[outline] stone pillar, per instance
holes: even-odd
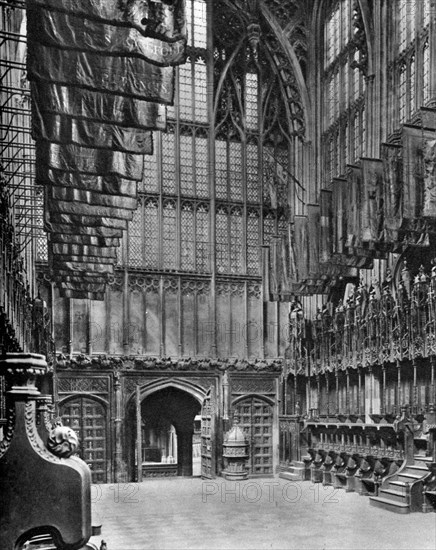
[[[122,436],[121,430],[122,422],[122,405],[121,384],[119,372],[114,372],[114,407],[115,411],[114,426],[115,450],[114,463],[114,472],[115,482],[123,482],[127,481],[127,474],[126,465],[123,459],[122,442],[121,440]]]

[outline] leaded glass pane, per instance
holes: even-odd
[[[247,274],[252,275],[258,275],[260,271],[260,250],[259,227],[259,212],[253,208],[248,211],[247,226]]]
[[[264,204],[272,205],[274,201],[275,187],[274,176],[274,172],[275,166],[273,152],[272,148],[268,147],[264,147],[263,152],[263,200]]]
[[[192,203],[185,202],[182,204],[181,217],[181,269],[193,271],[195,268],[194,249],[195,251],[194,230],[194,209]]]
[[[270,211],[266,211],[264,214],[264,245],[269,245],[271,242],[272,236],[276,235],[276,219],[274,213]]]
[[[247,73],[246,78],[246,120],[247,128],[252,130],[258,128],[258,79],[257,74]]]
[[[193,7],[194,0],[186,0],[185,5],[186,13],[186,17],[188,36],[188,42],[187,42],[189,46],[193,46]]]
[[[177,243],[176,220],[176,202],[172,200],[166,200],[163,205],[163,218],[162,237],[163,269],[177,269]]]
[[[229,147],[229,152],[230,156],[229,163],[229,174],[230,192],[230,196],[231,200],[242,200],[243,195],[242,174],[242,147],[241,143],[234,142],[230,142]]]
[[[162,185],[164,193],[174,194],[176,190],[175,160],[175,139],[174,134],[166,133],[162,133],[162,178],[163,180]]]
[[[197,196],[202,197],[209,197],[208,173],[207,168],[208,155],[207,151],[208,145],[207,139],[200,137],[195,137],[195,158],[196,186],[196,192]]]
[[[216,141],[215,148],[215,164],[216,194],[217,198],[221,198],[226,199],[227,197],[227,143],[223,141]]]
[[[196,270],[200,272],[208,272],[210,269],[210,263],[213,250],[212,244],[209,237],[209,212],[206,204],[201,204],[197,206],[196,215]]]
[[[40,192],[35,192],[35,200],[34,223],[36,227],[36,232],[37,236],[36,243],[36,261],[41,262],[48,262],[48,254],[47,235],[43,228],[44,213],[43,198],[43,194]]]
[[[218,209],[216,215],[216,262],[218,273],[229,272],[229,250],[228,227],[228,216],[227,211],[224,207]]]
[[[278,149],[275,155],[276,165],[275,167],[277,195],[277,201],[279,205],[286,205],[288,202],[288,151],[284,149]]]
[[[409,0],[399,0],[399,45],[400,51],[404,50],[407,45],[407,7],[409,3]]]
[[[143,234],[144,242],[144,266],[150,268],[155,269],[159,269],[159,237],[158,214],[158,203],[156,199],[149,199],[145,201],[144,210],[144,230]]]
[[[189,61],[185,64],[180,66],[178,70],[179,78],[179,107],[180,117],[182,120],[193,121],[192,81],[191,62]]]
[[[204,123],[207,122],[207,95],[206,66],[204,61],[200,60],[195,63],[194,68],[195,75],[194,79],[195,95],[194,107],[195,111],[195,121]]]
[[[231,273],[242,273],[242,237],[243,233],[242,228],[242,210],[236,207],[232,209],[230,217],[230,269]]]
[[[140,206],[133,214],[133,219],[129,222],[128,233],[128,265],[131,267],[142,267],[142,209]]]
[[[288,229],[288,222],[285,215],[281,215],[278,220],[278,232],[283,235],[284,235],[287,233]]]
[[[193,40],[193,44],[196,48],[200,48],[205,49],[207,45],[206,26],[206,4],[205,0],[194,0],[194,19]]]
[[[252,143],[248,143],[246,149],[247,153],[247,162],[246,166],[247,174],[247,200],[250,202],[259,202],[259,190],[258,173],[259,169],[258,162],[258,148],[257,144]]]
[[[182,135],[180,138],[180,180],[181,194],[185,195],[194,196],[193,168],[194,164],[193,157],[193,137],[189,135],[189,136]]]
[[[144,167],[143,180],[138,185],[139,191],[146,192],[154,193],[159,192],[157,163],[156,140],[157,135],[155,131],[153,134],[153,140],[154,144],[153,149],[153,154],[149,155],[144,155]]]

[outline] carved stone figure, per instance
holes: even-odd
[[[61,458],[68,458],[77,452],[79,444],[78,438],[75,432],[71,428],[64,426],[56,425],[51,432],[47,442],[47,448],[55,455]]]

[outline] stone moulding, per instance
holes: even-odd
[[[272,359],[264,360],[260,359],[246,360],[223,358],[214,359],[208,358],[169,358],[126,356],[110,356],[106,355],[90,356],[81,354],[70,358],[59,354],[56,360],[56,369],[85,369],[126,371],[135,370],[202,371],[259,372],[281,372],[284,362],[280,359]]]

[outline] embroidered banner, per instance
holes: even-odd
[[[99,176],[117,175],[123,178],[138,181],[142,179],[144,162],[143,155],[137,154],[124,153],[102,149],[97,149],[69,144],[66,145],[41,141],[36,141],[36,162],[43,166],[63,171],[83,173]]]
[[[55,11],[66,3],[56,2],[50,10],[42,5],[49,3],[36,0],[28,0],[27,4],[28,22],[27,28],[30,35],[34,34],[42,44],[58,46],[61,42],[62,48],[102,53],[138,57],[162,66],[175,65],[185,62],[186,38],[182,33],[169,39],[164,35],[158,38],[149,35],[159,36],[151,30],[151,24],[130,24],[129,19],[125,18],[122,26],[115,24],[119,21],[113,21],[109,24],[100,19],[93,18],[83,12],[79,15],[73,12]],[[168,35],[174,34],[168,29]],[[135,14],[134,10],[130,10],[131,14]],[[117,2],[118,7],[122,4]],[[114,10],[113,16],[117,15]]]
[[[49,260],[63,296],[101,299],[107,274],[112,274],[115,249],[136,207],[137,183],[143,177],[144,155],[152,153],[152,129],[164,130],[166,123],[165,104],[172,104],[174,87],[174,66],[185,62],[187,36],[184,0],[159,1],[145,0],[27,0],[28,40],[27,75],[31,82],[32,112],[32,134],[36,142],[36,183],[45,187],[45,226],[49,233]],[[74,278],[66,280],[70,271],[75,273]]]
[[[308,249],[308,220],[307,216],[302,216],[296,215],[294,218],[294,237],[295,253],[298,281],[300,282],[306,279],[309,274],[309,269],[308,260],[309,256]]]
[[[36,184],[44,186],[48,184],[55,186],[61,186],[99,193],[104,193],[114,195],[118,195],[135,198],[137,197],[137,182],[122,178],[113,174],[102,176],[71,172],[48,168],[44,165],[38,163],[36,166]]]
[[[166,109],[164,105],[158,103],[112,94],[107,94],[92,90],[58,85],[53,83],[40,81],[36,85],[35,81],[30,83],[33,102],[37,104],[40,111],[69,116],[90,121],[143,129],[155,129],[166,130]]]
[[[382,237],[382,233],[383,213],[382,208],[383,202],[383,164],[381,160],[373,159],[361,159],[363,179],[361,213],[361,233],[362,241],[375,243],[380,241]]]
[[[320,197],[320,261],[324,263],[328,262],[331,257],[332,251],[332,235],[333,231],[332,222],[332,192],[328,190],[321,190]]]
[[[153,148],[152,132],[148,130],[117,126],[49,113],[41,112],[33,102],[32,117],[32,139],[37,140],[43,140],[60,144],[70,144],[100,149],[139,154],[152,154]]]
[[[424,199],[423,216],[436,218],[436,139],[427,139],[424,144],[423,154],[424,172]]]
[[[320,271],[319,266],[320,254],[319,256],[320,233],[320,205],[307,205],[308,219],[308,245],[309,277],[317,277]]]
[[[384,229],[384,240],[388,243],[394,243],[398,241],[398,233],[403,221],[403,205],[404,199],[402,179],[403,175],[402,151],[401,146],[389,144],[381,144],[381,157],[383,164],[383,207]]]
[[[93,53],[68,50],[45,46],[34,41],[28,51],[27,63],[29,80],[41,80],[67,86],[87,88],[106,93],[133,97],[166,104],[172,104],[174,87],[174,71],[172,67],[159,67],[141,59],[112,56],[105,56]]]

